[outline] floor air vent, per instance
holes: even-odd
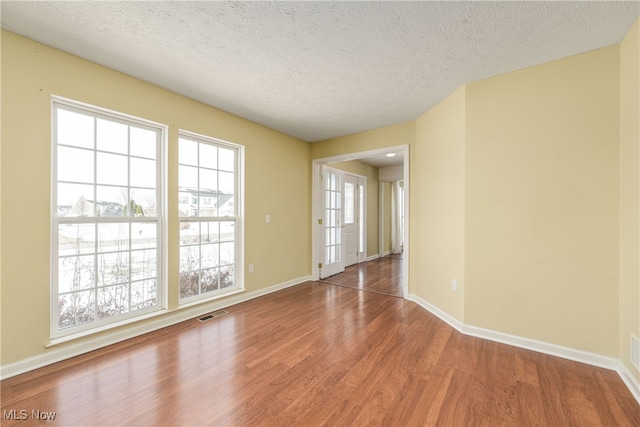
[[[227,311],[223,310],[219,310],[205,315],[199,318],[198,317],[198,321],[203,322],[223,315],[228,313]]]

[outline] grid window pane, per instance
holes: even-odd
[[[130,236],[129,234],[130,224],[126,223],[108,223],[106,224],[98,224],[98,248],[99,252],[107,252],[128,250],[130,246]]]
[[[90,216],[93,215],[93,203],[89,202],[94,199],[94,186],[89,185],[58,183],[57,188],[57,208],[56,217]]]
[[[86,289],[95,287],[95,255],[90,255],[86,256],[79,256],[63,257],[59,259],[58,280],[59,293],[70,292],[75,292]]]
[[[60,146],[58,148],[57,157],[58,180],[82,183],[94,183],[94,152],[90,150]]]
[[[180,216],[186,219],[180,223],[180,296],[182,300],[187,299],[205,298],[212,292],[236,287],[237,239],[236,229],[238,192],[237,185],[237,166],[238,150],[211,141],[188,137],[179,137],[178,203]]]
[[[95,321],[95,290],[78,292],[62,295],[60,295],[57,301],[58,303],[59,316],[58,327],[61,329],[67,327],[77,326]]]
[[[157,223],[135,223],[131,225],[131,245],[132,249],[137,249],[156,248],[157,234]]]
[[[235,259],[235,247],[234,242],[226,242],[220,244],[220,265],[226,265],[233,264]]]
[[[94,147],[94,119],[92,116],[67,110],[57,109],[57,143],[60,145],[68,145],[93,149]]]
[[[222,170],[231,172],[235,171],[235,150],[228,149],[224,148],[219,148],[218,152],[219,164],[219,169]]]
[[[129,189],[125,186],[96,186],[96,198],[98,202],[96,205],[96,216],[105,217],[115,217],[128,216],[129,196]]]
[[[53,142],[57,159],[52,172],[55,188],[53,195],[55,242],[53,254],[52,310],[57,321],[52,328],[53,336],[64,335],[110,323],[124,316],[133,317],[148,311],[159,309],[159,248],[162,213],[159,209],[158,197],[159,179],[162,173],[155,158],[160,150],[162,130],[138,126],[136,120],[114,113],[108,116],[97,109],[54,101],[54,123]]]
[[[134,311],[154,307],[158,304],[157,295],[157,287],[156,280],[147,280],[143,281],[135,282],[131,285],[131,310]]]
[[[211,269],[207,269],[202,271],[200,276],[201,284],[200,283],[202,293],[210,292],[219,289],[219,269],[215,268]]]
[[[97,148],[100,150],[123,154],[128,154],[128,126],[124,124],[108,120],[101,119],[97,119]]]
[[[98,296],[97,305],[99,309],[97,313],[98,318],[104,318],[113,317],[128,312],[130,307],[128,306],[129,300],[129,287],[126,285],[116,285],[98,289]]]
[[[97,153],[97,184],[122,185],[127,185],[128,176],[127,178],[128,157],[124,155],[105,153]]]
[[[200,262],[199,245],[193,246],[184,246],[180,248],[180,271],[185,272],[199,270],[200,268]]]
[[[220,288],[227,288],[235,286],[235,265],[228,265],[220,268],[220,273],[219,278],[220,284]]]
[[[129,271],[130,273],[129,256],[129,252],[115,252],[117,253],[98,254],[98,286],[106,286],[116,284],[125,283],[130,280]]]
[[[156,159],[157,145],[157,136],[156,132],[146,129],[134,127],[130,127],[130,155],[135,156],[144,157],[152,159]]]
[[[95,252],[95,246],[96,242],[95,237],[95,226],[92,224],[58,224],[58,252],[60,256],[87,254]]]
[[[156,186],[156,163],[154,160],[150,160],[137,158],[130,158],[130,186],[140,187],[153,188]]]
[[[201,268],[207,268],[216,267],[220,265],[220,244],[208,244],[206,245],[201,245]]]
[[[217,194],[218,186],[217,172],[214,170],[201,168],[199,171],[200,174],[199,179],[199,187],[203,193],[210,192]]]
[[[180,298],[187,298],[196,296],[200,294],[200,283],[199,274],[198,270],[193,272],[180,273]]]
[[[149,250],[143,250],[131,251],[131,274],[132,280],[136,280],[154,278],[157,274],[157,268],[156,249],[151,249]]]
[[[198,171],[197,167],[182,166],[182,164],[179,168],[179,186],[189,189],[193,189],[198,188]]]
[[[219,172],[219,190],[222,194],[233,195],[235,186],[234,181],[234,174],[226,172]]]
[[[235,222],[231,221],[220,221],[220,241],[236,241],[235,232]]]
[[[191,245],[200,243],[199,229],[200,225],[199,223],[185,222],[180,222],[180,245]]]
[[[180,139],[179,146],[179,163],[186,165],[198,166],[198,143],[187,139]]]
[[[218,165],[218,161],[217,159],[218,155],[218,151],[217,147],[207,144],[199,144],[199,166],[202,167],[214,169],[217,169]]]
[[[148,189],[130,188],[130,198],[136,208],[130,212],[134,212],[134,216],[138,216],[153,217],[157,216],[157,193],[155,189]]]

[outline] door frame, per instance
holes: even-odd
[[[312,206],[311,213],[312,235],[312,243],[311,247],[312,259],[311,278],[315,281],[319,280],[319,271],[318,264],[322,262],[322,258],[320,255],[320,225],[317,220],[322,218],[321,204],[320,200],[322,185],[319,177],[322,171],[321,165],[328,163],[362,159],[376,155],[385,154],[395,152],[402,152],[404,160],[403,169],[405,192],[404,204],[405,214],[404,230],[405,242],[403,257],[403,281],[402,285],[403,293],[403,298],[407,299],[409,295],[409,284],[410,238],[409,230],[410,220],[409,210],[410,200],[410,186],[409,175],[410,154],[409,145],[403,145],[352,153],[345,154],[321,158],[312,160]]]

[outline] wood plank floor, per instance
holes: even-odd
[[[3,426],[51,425],[70,426],[176,426],[180,425],[261,426],[421,426],[640,426],[640,407],[615,372],[463,335],[412,302],[382,294],[315,282],[309,282],[228,308],[229,313],[203,323],[192,320],[6,380],[1,382]],[[22,421],[6,420],[7,412],[26,410],[30,418],[33,410],[56,412],[55,420],[44,423],[33,419]]]
[[[393,296],[402,297],[403,293],[402,286],[402,256],[393,254],[370,261],[361,263],[347,267],[344,272],[322,279],[322,282],[342,286]]]

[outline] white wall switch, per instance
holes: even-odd
[[[270,215],[268,213],[265,218],[265,222],[268,224],[270,223],[271,219]]]
[[[452,279],[451,282],[451,290],[456,291],[457,291],[457,283],[456,279]]]

